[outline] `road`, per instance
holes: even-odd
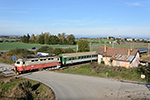
[[[14,66],[9,64],[0,63],[0,72],[7,73],[12,73],[11,68],[12,70]]]
[[[98,100],[103,99],[108,100],[112,99],[114,100],[118,100],[143,99],[150,99],[150,86],[148,85],[143,85],[125,82],[121,82],[117,80],[113,79],[111,79],[87,76],[77,75],[60,73],[49,71],[44,71],[40,72],[35,72],[24,74],[23,73],[23,77],[24,77],[38,81],[39,81],[52,88],[55,94],[56,98],[56,100]]]
[[[102,99],[109,100],[111,99],[116,100],[124,100],[139,99],[143,99],[145,100],[150,99],[150,85],[144,85],[138,84],[131,82],[122,82],[118,80],[113,79],[96,77],[88,76],[77,75],[60,73],[49,71],[41,71],[37,72],[32,72],[24,74],[21,74],[20,76],[41,82],[48,86],[53,90],[55,94],[56,100],[98,100]],[[6,68],[13,67],[12,65],[4,64],[0,63],[0,68]],[[13,72],[9,70],[11,69],[6,69],[8,70],[3,70],[4,73],[11,73]]]

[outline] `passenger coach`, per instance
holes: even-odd
[[[79,53],[72,53],[60,54],[59,56],[61,57],[62,63],[63,65],[70,64],[78,63],[83,62],[94,60],[98,60],[98,54],[95,52],[83,52]]]

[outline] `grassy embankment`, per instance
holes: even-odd
[[[3,100],[31,100],[35,99],[40,100],[54,100],[54,94],[52,90],[48,87],[43,84],[36,81],[34,81],[27,79],[21,78],[17,79],[11,78],[2,78],[4,79],[0,79],[0,99]]]
[[[141,79],[141,73],[139,68],[132,68],[128,69],[123,67],[115,67],[103,65],[104,64],[99,65],[95,62],[96,63],[90,63],[86,65],[75,67],[70,67],[66,69],[59,71],[65,73],[77,74],[90,76],[105,77],[106,77],[106,74],[107,72],[108,74],[108,76],[107,77],[110,78],[120,79],[127,80],[142,82],[148,82],[148,80],[146,79]]]

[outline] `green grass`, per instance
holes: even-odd
[[[102,42],[100,41],[106,42],[110,42],[114,40],[106,39],[84,39],[87,40],[89,42]],[[75,41],[78,41],[80,39],[75,39]]]
[[[41,47],[44,46],[50,46],[55,48],[58,47],[74,47],[74,45],[47,45],[35,44],[31,44],[27,43],[29,44],[16,42],[14,43],[0,43],[0,51],[5,50],[9,50],[17,48],[15,47],[22,48],[31,49],[32,47],[36,47],[36,49]]]
[[[53,100],[54,96],[54,94],[52,90],[50,88],[39,82],[27,79],[22,78],[18,79],[11,78],[10,81],[9,83],[9,81],[6,83],[2,83],[0,86],[0,99],[4,100],[3,99],[7,100],[6,99],[6,98],[10,98],[14,100],[24,100],[25,98],[28,99],[26,98],[30,99],[29,98],[32,100],[32,99],[36,99],[45,100],[43,99],[49,100]],[[9,79],[4,79],[2,80],[0,80],[1,83],[4,80],[5,80],[5,81]],[[29,96],[28,94],[30,94],[30,98]]]
[[[11,88],[15,88],[14,87],[17,83],[25,80],[26,79],[20,79],[16,80],[15,81],[13,80],[12,82],[2,85],[0,85],[0,89],[4,90],[2,91],[7,91],[13,89]]]
[[[128,69],[127,69],[123,67],[114,67],[102,65],[98,65],[97,63],[90,63],[92,64],[77,67],[76,71],[75,69],[74,71],[73,68],[70,68],[62,70],[61,72],[66,73],[76,74],[83,75],[93,76],[102,77],[106,77],[106,73],[108,73],[108,77],[110,78],[114,78],[119,79],[128,80],[142,82],[147,82],[147,80],[145,79],[141,79],[140,77],[140,73],[138,73],[136,68]]]

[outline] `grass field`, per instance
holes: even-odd
[[[114,47],[119,48],[131,48],[132,46],[132,49],[139,48],[148,48],[148,44],[146,43],[142,43],[130,42],[126,42],[122,44],[114,44]],[[112,44],[100,43],[93,43],[92,45],[92,49],[91,47],[92,51],[94,51],[98,50],[99,47],[104,47],[104,45],[107,45],[107,47],[112,47]]]
[[[30,44],[15,42],[11,43],[0,43],[0,51],[7,50],[15,49],[16,47],[21,48],[31,49],[32,47],[36,47],[36,49],[41,47],[44,46],[50,46],[55,48],[56,47],[74,47],[74,45],[48,45],[34,44]]]
[[[107,42],[112,42],[114,40],[104,39],[83,39],[86,40],[89,42],[102,42],[102,41],[106,43]],[[75,39],[75,41],[78,41],[80,39]]]
[[[0,43],[0,51],[7,50],[15,49],[16,47],[21,48],[31,49],[32,47],[36,47],[36,49],[37,49],[43,46],[50,46],[55,48],[56,47],[68,47],[69,48],[70,47],[74,49],[75,49],[75,45],[48,45],[34,44],[30,44],[15,42],[11,43]],[[135,48],[147,48],[148,46],[148,44],[147,43],[143,43],[129,42],[125,42],[122,44],[114,44],[114,47],[121,48],[131,48],[132,46],[133,50]],[[91,48],[92,51],[97,51],[99,47],[101,47],[105,45],[107,45],[107,47],[112,47],[112,44],[109,44],[105,42],[106,43],[92,43]],[[106,38],[105,40],[107,40]]]

